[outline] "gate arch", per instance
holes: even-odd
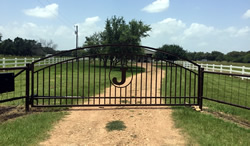
[[[202,71],[199,65],[191,61],[179,57],[161,50],[145,46],[125,45],[101,45],[97,46],[88,46],[61,52],[57,54],[43,58],[39,60],[35,61],[31,64],[31,105],[34,107],[83,106],[151,106],[174,105],[197,105],[202,106]],[[177,57],[179,61],[168,60],[168,58],[156,58],[155,56],[131,54],[124,51],[123,53],[83,54],[82,50],[92,49],[100,50],[108,47],[117,47],[125,49],[131,47],[144,49],[150,51],[160,51],[161,53]],[[198,71],[191,70],[182,65],[187,62],[198,68]],[[56,61],[49,65],[42,66],[43,63],[52,59]],[[71,56],[65,59],[64,56]]]

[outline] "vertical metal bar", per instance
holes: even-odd
[[[45,84],[44,86],[45,82],[44,84],[45,77],[45,73],[43,68],[43,90],[42,88],[43,92],[43,98],[44,96],[44,90]]]
[[[107,59],[106,61],[107,57],[105,54],[104,58],[105,56],[105,62],[106,62],[104,66],[105,70],[104,68],[104,106],[106,103],[106,73],[107,63]]]
[[[148,74],[147,76],[148,72],[147,74],[148,68],[148,57],[146,57],[146,78],[145,91],[145,104],[147,104],[147,81],[148,77],[147,79]]]
[[[110,91],[109,91],[109,104],[111,104],[111,88],[113,87],[111,86],[111,80],[109,81],[110,85],[109,85],[110,86]],[[112,59],[110,58],[110,71],[109,71],[111,73],[111,70],[112,70],[112,65],[114,65],[112,64]],[[111,57],[111,56],[110,56]]]
[[[68,61],[66,61],[66,98],[68,94]],[[67,104],[67,97],[66,99],[66,106]]]
[[[189,73],[189,104],[191,104],[190,98],[191,96],[191,71],[189,71],[190,75]]]
[[[94,83],[93,88],[93,98],[94,96],[95,97],[95,84],[96,78],[95,77],[96,71],[95,73],[96,63],[96,59],[94,55],[94,72],[93,76],[94,74],[93,85]],[[94,98],[93,102],[94,105],[95,103],[95,98]]]
[[[101,88],[101,56],[99,56],[99,104],[100,106],[100,102]],[[105,89],[104,88],[104,90],[105,90]]]
[[[204,83],[204,68],[201,68],[201,75],[200,82],[201,82],[198,88],[200,89],[200,95],[199,100],[200,98],[199,106],[200,110],[202,110],[203,104],[203,92],[204,88],[203,90],[204,85],[203,87]]]
[[[25,111],[28,112],[29,112],[29,103],[30,105],[29,93],[30,89],[29,91],[30,83],[30,74],[29,76],[30,70],[30,64],[26,64],[26,91],[25,106]]]
[[[79,103],[79,98],[78,100],[79,94],[79,79],[80,81],[79,76],[79,59],[77,59],[77,106]]]
[[[130,85],[130,105],[132,101],[132,88],[133,80]],[[133,76],[133,70],[132,65],[133,59],[131,55],[131,71]]]
[[[91,59],[89,55],[89,59],[88,70],[88,106],[90,102],[90,100],[89,102],[90,94],[90,63]]]
[[[196,74],[194,74],[194,104],[195,104],[195,96],[196,96]],[[198,75],[198,84],[199,84],[199,75]],[[199,95],[199,89],[198,89],[198,94],[197,95]],[[198,88],[200,88],[198,87]],[[199,97],[197,99],[199,98]]]
[[[39,72],[36,72],[37,76],[37,90],[36,94],[39,95],[38,92],[40,91],[38,90],[39,84],[39,74],[38,76]]]
[[[166,99],[167,95],[167,85],[168,75],[167,71],[168,73],[168,67],[167,62],[165,62],[166,64],[166,68],[165,73],[166,71],[165,80],[165,104],[167,104],[167,97]]]
[[[142,55],[141,66],[141,79],[140,92],[140,98],[141,96],[140,100],[140,104],[142,104],[142,89],[143,91],[142,86],[142,82],[143,78],[142,74],[143,70],[142,72],[143,66],[144,57]]]
[[[73,104],[73,98],[74,92],[73,94],[74,89],[73,91],[74,87],[74,84],[73,86],[74,82],[74,74],[73,76],[74,72],[74,60],[72,60],[72,76],[71,81],[72,79],[71,90],[71,98],[72,96],[71,100],[71,104]]]
[[[63,97],[62,96],[62,63],[60,63],[60,97]],[[60,106],[62,103],[62,99],[60,98]]]
[[[177,65],[175,63],[175,99],[174,97],[175,101],[175,105],[176,104],[177,90]]]
[[[34,64],[33,63],[29,65],[29,69],[31,69],[31,106],[34,106]]]
[[[161,61],[161,69],[160,82],[160,98],[161,96],[160,100],[160,104],[162,104],[162,89],[163,91],[162,86],[162,59]]]
[[[158,72],[157,74],[158,66],[158,61],[156,59],[156,74],[155,87],[155,104],[157,104],[157,97],[156,99],[157,95],[157,76]]]
[[[45,84],[44,82],[45,78],[44,68],[43,71],[43,90],[42,88],[43,92],[43,98],[44,96]],[[42,100],[44,106],[44,97]]]
[[[171,67],[170,74],[170,103],[171,105],[172,93],[172,73],[173,69],[172,66],[173,64],[171,62],[171,66],[169,67]]]
[[[182,83],[182,67],[180,67],[180,84],[179,91],[180,89],[179,94],[179,104],[181,104],[181,100],[182,94],[181,96],[182,85],[181,87]]]
[[[55,74],[54,85],[54,97],[56,97],[56,63],[55,65],[55,69],[54,70]],[[56,105],[56,98],[54,98],[54,105]]]
[[[48,86],[48,90],[49,94],[48,94],[50,97],[50,80],[51,82],[50,75],[50,65],[49,68],[49,73]]]
[[[138,62],[137,57],[136,55],[136,79],[135,92],[135,105],[137,101],[137,60]]]
[[[187,82],[187,76],[186,78],[187,73],[187,69],[185,67],[185,74],[184,87],[184,104],[186,104],[186,82],[187,84],[186,80]]]
[[[84,97],[85,97],[84,93],[85,87],[85,78],[84,80],[85,76],[85,57],[83,57],[83,72],[82,70],[83,76],[82,74],[83,78],[83,79],[82,83],[83,81],[82,89],[82,98],[83,96],[82,104],[84,104]]]
[[[153,65],[153,58],[151,61],[151,76],[150,89],[150,104],[152,104],[152,86],[153,82],[152,84],[152,79]]]

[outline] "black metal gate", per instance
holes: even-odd
[[[146,106],[177,105],[197,105],[202,106],[202,71],[199,65],[190,61],[177,57],[178,61],[183,60],[191,63],[198,67],[198,71],[193,71],[184,67],[178,62],[168,59],[172,57],[157,58],[152,55],[157,49],[144,46],[120,45],[104,45],[100,46],[92,46],[80,48],[62,52],[36,61],[31,64],[31,104],[33,107],[86,106]],[[117,53],[98,53],[86,54],[85,51],[94,52],[97,50],[104,50],[108,47],[117,48],[121,48],[125,51]],[[136,55],[126,52],[126,48],[137,48],[153,52],[152,53]],[[56,61],[52,65],[41,66],[42,62],[46,61],[46,59],[53,58],[56,60],[64,56],[72,56],[66,60]],[[174,56],[166,52],[160,51],[163,55]]]

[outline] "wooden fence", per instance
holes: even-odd
[[[27,63],[30,63],[36,60],[41,59],[39,58],[10,58],[12,59],[7,58],[4,58],[0,59],[0,68],[13,67],[17,67],[26,66]],[[54,58],[49,58],[43,61],[44,62],[38,62],[40,63],[36,65],[38,66],[52,64],[62,61],[69,59],[69,57],[52,57]]]

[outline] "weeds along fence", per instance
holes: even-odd
[[[229,105],[243,108],[248,109],[250,109],[250,69],[249,67],[241,66],[225,65],[205,64],[199,64],[203,69],[204,67],[203,86],[203,91],[202,95],[203,99],[204,99],[221,103]],[[197,67],[196,67],[189,63],[184,61],[175,61],[175,63],[179,64],[185,67],[186,68],[193,70],[197,70]]]
[[[10,58],[12,59],[7,58],[4,58],[0,59],[0,68],[13,67],[17,67],[26,66],[26,64],[33,62],[36,60],[41,59],[39,58]],[[66,60],[70,59],[70,57],[52,57],[54,58],[50,58],[46,59],[35,66],[39,66],[52,64]]]

